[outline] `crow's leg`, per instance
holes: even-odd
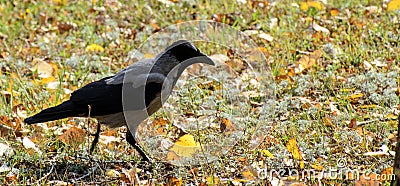
[[[129,130],[128,128],[128,131],[126,133],[126,139],[128,143],[134,147],[137,152],[139,152],[139,153],[143,160],[148,161],[146,162],[150,162],[150,158],[148,158],[148,157],[140,147],[136,144],[136,140],[135,139]]]
[[[95,147],[97,144],[99,140],[100,130],[101,132],[101,126],[99,122],[97,125],[97,130],[95,134],[90,134],[96,137],[94,139],[92,142],[90,150],[90,154],[92,154],[92,151],[93,153]]]

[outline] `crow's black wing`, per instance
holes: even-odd
[[[88,84],[72,93],[70,99],[74,104],[78,106],[87,111],[88,106],[89,104],[91,108],[90,113],[93,116],[105,115],[120,112],[123,110],[122,105],[122,84],[112,85],[107,85],[106,80],[112,77],[107,77],[97,81]],[[86,115],[89,113],[81,113]]]

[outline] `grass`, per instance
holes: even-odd
[[[317,163],[326,170],[338,168],[337,161],[345,158],[347,169],[372,171],[379,175],[385,169],[392,166],[394,157],[390,155],[374,156],[362,155],[368,152],[375,152],[385,145],[392,151],[396,147],[393,137],[396,133],[399,98],[399,58],[397,12],[373,11],[373,7],[382,8],[381,2],[341,0],[327,3],[322,10],[301,11],[298,1],[277,1],[264,5],[221,0],[200,2],[180,1],[167,6],[159,1],[28,1],[16,2],[0,1],[0,117],[0,143],[9,145],[15,155],[0,157],[0,163],[8,169],[0,171],[0,182],[19,184],[50,184],[56,181],[79,184],[105,184],[114,185],[133,182],[132,176],[137,176],[142,184],[231,184],[242,183],[266,184],[269,179],[263,179],[256,173],[265,168],[270,170],[291,169],[300,170],[300,164],[287,149],[286,143],[294,137],[304,160],[305,169],[315,169]],[[166,158],[160,158],[150,166],[141,163],[132,147],[124,141],[124,128],[116,130],[102,128],[107,139],[118,138],[108,144],[101,143],[92,156],[88,155],[89,136],[95,129],[95,121],[91,121],[89,127],[87,119],[71,118],[50,122],[40,126],[26,126],[21,120],[45,108],[55,105],[69,98],[69,93],[90,82],[115,73],[133,62],[129,58],[130,52],[138,48],[155,32],[170,25],[195,19],[210,20],[214,18],[227,21],[234,28],[242,31],[258,29],[272,36],[273,42],[260,38],[258,34],[251,37],[264,52],[274,80],[267,83],[259,81],[260,87],[255,87],[244,77],[246,73],[237,75],[242,79],[243,93],[254,90],[257,94],[230,108],[219,83],[211,83],[212,88],[205,89],[201,82],[212,80],[199,76],[186,76],[188,84],[182,85],[182,89],[167,101],[172,106],[154,115],[154,120],[161,118],[167,119],[167,125],[156,125],[164,130],[168,137],[175,140],[181,136],[182,130],[178,125],[206,126],[211,123],[218,125],[227,119],[243,129],[257,125],[270,126],[262,131],[263,142],[254,150],[249,140],[253,134],[247,132],[230,151],[212,163],[195,166],[174,166],[164,162]],[[37,60],[52,64],[54,82],[58,82],[57,87],[52,87],[36,72],[31,70]],[[312,66],[301,73],[289,73],[304,55],[310,56],[316,50],[322,51],[322,55]],[[228,54],[229,48],[216,44],[197,42],[197,46],[207,54]],[[224,134],[212,127],[196,132],[205,144],[213,136],[223,137]],[[324,179],[323,184],[354,184],[355,180],[337,179]],[[42,153],[25,147],[22,142],[25,136],[31,139]],[[267,91],[266,87],[275,87],[271,100],[260,94]],[[312,27],[315,23],[328,29],[330,34],[315,31]],[[93,43],[101,46],[105,51],[91,51],[86,48]],[[80,141],[75,137],[59,138],[68,131],[84,138]],[[143,127],[153,133],[147,136],[156,143],[154,129]],[[364,125],[350,126],[352,117]],[[273,154],[274,158],[263,155],[260,150],[267,150]],[[307,184],[316,183],[318,179],[304,179]],[[330,15],[334,9],[340,10],[337,16]],[[212,116],[206,115],[208,111],[219,111]],[[357,93],[363,93],[361,98],[352,97]],[[253,61],[254,66],[267,62]],[[229,83],[221,86],[229,90]],[[71,131],[71,125],[79,129]],[[276,26],[271,26],[276,17]],[[146,135],[140,134],[141,138],[146,139]],[[168,119],[171,114],[175,120]]]

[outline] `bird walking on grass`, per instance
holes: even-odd
[[[202,63],[214,65],[214,62],[208,57],[197,49],[191,42],[184,40],[179,40],[168,47],[153,59],[146,59],[138,61],[114,75],[99,80],[88,84],[72,93],[70,99],[56,106],[43,110],[35,115],[25,119],[24,123],[31,124],[56,120],[71,117],[92,117],[98,120],[97,132],[90,148],[90,153],[93,151],[98,141],[100,130],[100,124],[104,124],[111,128],[126,126],[131,130],[127,130],[126,137],[127,142],[133,146],[139,153],[143,160],[149,161],[150,160],[141,148],[137,145],[134,137],[137,126],[144,120],[155,112],[161,107],[163,102],[170,94],[177,80],[185,68],[195,63]]]

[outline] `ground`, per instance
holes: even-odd
[[[399,108],[399,30],[399,1],[288,1],[237,0],[195,1],[186,0],[132,1],[105,0],[101,1],[74,1],[62,0],[26,1],[0,1],[0,156],[0,182],[9,184],[110,185],[130,184],[147,185],[219,185],[269,184],[275,185],[305,184],[344,185],[386,184],[390,182],[396,142]],[[115,73],[134,62],[139,51],[143,58],[152,57],[166,45],[156,39],[163,38],[174,39],[174,34],[168,31],[169,26],[202,20],[215,21],[223,31],[201,38],[218,41],[214,44],[198,40],[193,42],[203,52],[219,63],[232,67],[225,72],[235,78],[222,82],[214,79],[224,68],[209,70],[204,66],[195,66],[185,73],[164,108],[139,128],[138,139],[150,156],[154,157],[152,163],[141,162],[137,152],[124,140],[126,128],[110,129],[103,126],[99,144],[91,156],[88,151],[96,126],[96,119],[71,118],[34,125],[24,125],[23,119],[69,98],[70,93],[88,83]],[[176,165],[178,161],[196,155],[207,157],[194,165]],[[235,32],[246,35],[245,39],[232,41]],[[234,28],[226,36],[226,28]]]

